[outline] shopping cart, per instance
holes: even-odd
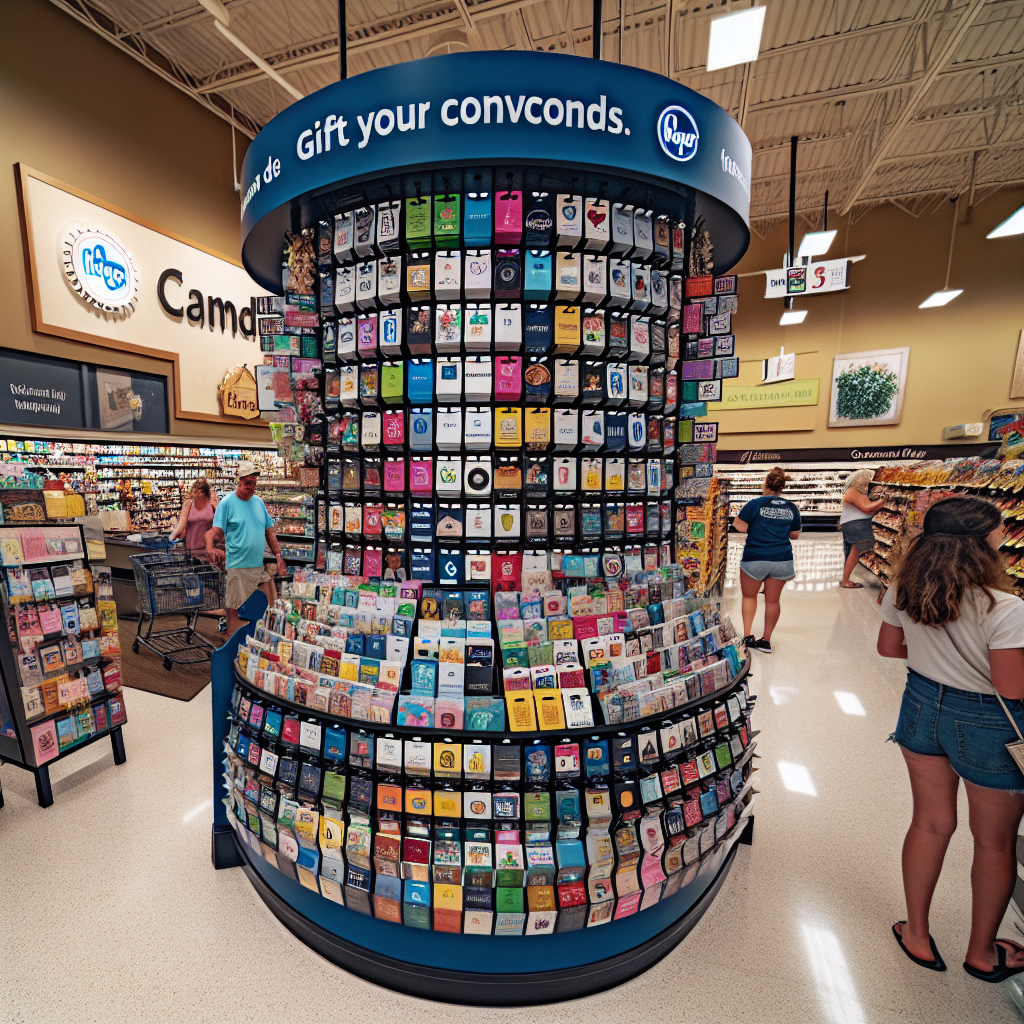
[[[215,645],[195,630],[199,613],[224,608],[224,573],[214,565],[208,564],[181,550],[167,550],[129,557],[134,571],[140,607],[138,627],[132,650],[137,654],[141,644],[163,658],[163,667],[169,671],[174,664],[191,664],[209,660]],[[153,633],[157,618],[183,615],[186,619],[186,625]]]

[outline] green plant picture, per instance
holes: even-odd
[[[836,411],[840,418],[862,419],[875,418],[888,411],[893,398],[898,393],[898,376],[884,366],[877,364],[844,371],[836,377],[837,394]]]
[[[829,427],[897,424],[900,418],[909,348],[846,354],[834,357],[830,418]]]

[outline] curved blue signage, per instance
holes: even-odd
[[[256,278],[273,288],[281,255],[257,252],[278,233],[253,232],[259,223],[276,212],[278,221],[290,204],[342,184],[413,169],[511,163],[559,165],[594,169],[676,189],[691,188],[718,201],[743,236],[748,241],[751,145],[734,119],[709,99],[661,75],[626,66],[581,57],[518,51],[492,51],[453,54],[393,65],[332,84],[284,109],[251,143],[243,163],[242,208],[243,263]]]

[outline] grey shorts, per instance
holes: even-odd
[[[740,562],[740,570],[753,579],[759,581],[769,578],[786,581],[795,578],[794,560],[790,559],[782,561],[758,560]]]
[[[226,570],[226,593],[225,597],[226,607],[237,610],[252,594],[262,583],[272,578],[262,565],[254,568],[230,568]]]

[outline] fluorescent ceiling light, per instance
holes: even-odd
[[[1022,206],[985,236],[989,239],[1012,236],[1024,233],[1024,206]]]
[[[816,797],[818,795],[808,770],[804,765],[782,761],[778,761],[778,767],[784,786],[788,791]]]
[[[947,289],[936,291],[919,305],[920,309],[944,306],[957,297],[962,293],[963,289]]]
[[[780,320],[780,325],[784,326],[802,323],[807,315],[807,310],[785,310]]]
[[[711,71],[756,60],[758,56],[766,8],[761,6],[726,14],[713,19],[710,24],[707,70]]]
[[[848,715],[862,716],[866,716],[866,711],[855,693],[843,691],[834,691],[834,695],[842,711]]]
[[[798,252],[798,258],[818,256],[826,254],[837,233],[836,229],[829,231],[819,231],[806,233],[801,241]]]

